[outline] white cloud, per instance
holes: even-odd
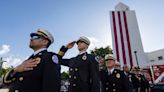
[[[2,59],[5,61],[7,61],[3,63],[3,68],[7,68],[12,66],[15,67],[20,64],[25,60],[18,57],[10,56],[9,57]]]
[[[98,46],[99,42],[99,40],[93,37],[87,37],[90,41],[91,43],[89,47],[89,50],[91,50]]]
[[[95,49],[95,47],[99,48],[102,47],[111,46],[110,43],[111,45],[111,41],[110,40],[103,37],[104,38],[98,39],[94,37],[87,37],[91,42],[90,47],[89,45],[89,50],[91,50]]]
[[[10,53],[7,53],[11,51],[10,46],[11,45],[2,44],[4,45],[0,46],[0,55],[4,56],[3,57],[3,61],[5,61],[3,64],[3,68],[7,68],[13,66],[14,67],[20,64],[21,64],[24,59],[22,59],[16,55],[14,55]]]
[[[0,49],[0,55],[3,55],[9,52],[10,50],[10,46],[5,44],[1,46]]]

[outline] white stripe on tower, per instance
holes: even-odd
[[[131,45],[130,40],[128,27],[127,22],[126,12],[124,10],[123,14],[124,18],[125,29],[127,38],[126,36],[127,40],[128,48],[129,57],[130,65],[131,68],[133,65],[133,60],[132,56]]]
[[[125,49],[124,40],[122,27],[121,18],[120,11],[117,11],[118,17],[118,23],[120,31],[120,36],[121,40],[120,38],[121,43],[120,41],[121,45],[122,53],[123,62],[122,66],[124,64],[126,64],[126,58]]]
[[[118,60],[122,66],[123,64],[123,59],[122,48],[121,41],[120,30],[119,23],[118,14],[116,10],[115,13],[116,25],[117,33],[116,31],[118,41],[118,45],[119,55],[119,60]]]
[[[112,37],[113,49],[113,53],[116,59],[119,60],[119,55],[118,50],[117,46],[118,47],[117,34],[115,34],[117,29],[116,28],[115,19],[114,15],[114,11],[111,11],[110,14],[111,27],[112,31],[111,29]],[[117,49],[116,50],[116,48],[117,48]]]
[[[128,45],[126,32],[124,20],[123,11],[120,11],[121,22],[122,28],[123,37],[124,45],[125,52],[126,62],[123,63],[127,65],[129,66],[127,67],[131,67],[130,63],[129,52]]]

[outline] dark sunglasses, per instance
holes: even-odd
[[[81,43],[85,43],[87,42],[81,41],[77,41],[76,44]]]
[[[104,61],[115,60],[113,59],[107,59]]]
[[[32,38],[30,39],[34,39],[32,40],[36,39],[40,39],[42,37],[38,35],[34,35],[30,37]]]

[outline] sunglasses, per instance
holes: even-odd
[[[82,41],[77,41],[76,44],[81,43],[85,43],[88,44],[86,42]]]
[[[107,59],[104,61],[115,60],[113,59]]]
[[[38,35],[35,35],[31,36],[31,38],[32,40],[39,39],[42,37]]]

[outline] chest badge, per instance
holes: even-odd
[[[41,58],[36,58],[35,61],[38,65],[41,61]]]
[[[116,78],[120,78],[120,74],[118,72],[116,75]]]
[[[83,57],[82,55],[82,60],[86,60],[87,58],[87,56],[85,54]]]

